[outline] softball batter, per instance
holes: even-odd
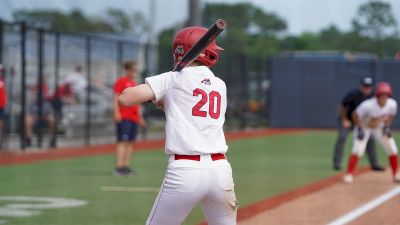
[[[218,51],[222,50],[214,40],[196,59],[191,65],[178,72],[168,72],[147,78],[145,84],[125,89],[119,98],[120,104],[125,105],[139,104],[151,100],[164,109],[166,117],[166,136],[165,151],[169,158],[169,162],[163,184],[147,221],[147,225],[180,225],[198,202],[202,203],[204,214],[209,225],[236,225],[237,204],[231,167],[225,155],[228,148],[225,139],[223,129],[227,104],[226,87],[225,83],[213,74],[210,68],[218,62]],[[173,47],[173,52],[175,63],[179,62],[184,55],[208,29],[200,27],[188,27],[178,32],[174,38]]]

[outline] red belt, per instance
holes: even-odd
[[[200,161],[201,156],[199,155],[179,155],[175,154],[174,157],[175,160],[187,160]],[[226,159],[225,155],[221,153],[217,153],[215,154],[211,154],[211,157],[212,161],[220,160],[222,159]]]

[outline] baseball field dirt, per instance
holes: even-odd
[[[397,195],[379,205],[372,204],[370,211],[363,213],[349,223],[340,223],[339,219],[350,213],[355,214],[354,210],[364,206],[368,203],[390,191],[399,187],[392,180],[391,173],[387,168],[386,172],[378,172],[368,171],[355,178],[354,184],[347,184],[339,181],[322,189],[302,196],[291,201],[284,202],[276,207],[265,211],[239,222],[240,225],[254,225],[277,224],[309,225],[328,224],[332,223],[337,225],[341,224],[364,225],[368,224],[395,225],[400,223],[400,213],[392,213],[400,207],[400,197]]]

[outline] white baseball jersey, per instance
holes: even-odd
[[[223,126],[225,119],[225,114],[227,105],[226,88],[225,82],[215,76],[209,68],[205,66],[197,66],[195,67],[187,67],[178,72],[168,72],[145,79],[146,83],[151,87],[155,95],[156,101],[163,101],[166,118],[166,139],[165,150],[167,154],[196,155],[215,153],[226,153],[227,147],[223,130]]]
[[[365,127],[369,124],[370,120],[374,119],[378,119],[380,122],[380,126],[383,126],[383,121],[389,116],[395,116],[397,112],[397,103],[394,99],[390,98],[388,99],[386,104],[382,107],[379,105],[376,97],[363,101],[356,109],[356,112],[359,116],[361,120],[362,125]]]
[[[73,92],[76,93],[80,93],[84,91],[88,85],[88,83],[84,75],[77,72],[72,72],[72,73],[68,75],[65,79],[63,83],[66,84],[70,84]]]

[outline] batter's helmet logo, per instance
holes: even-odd
[[[178,45],[175,49],[175,54],[178,54],[183,55],[184,53],[184,49],[182,45]]]

